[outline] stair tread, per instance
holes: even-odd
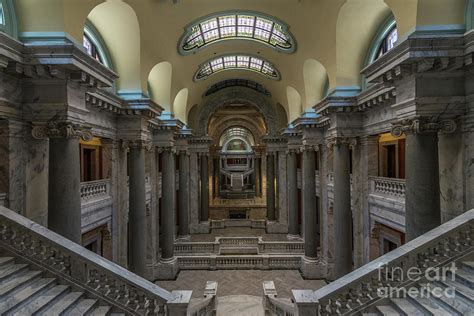
[[[32,301],[27,305],[16,311],[14,315],[18,316],[23,315],[30,315],[44,307],[66,291],[70,287],[66,285],[56,285]]]
[[[103,316],[107,315],[107,313],[111,310],[111,306],[99,306],[93,311],[92,311],[90,315],[93,316]]]
[[[29,285],[18,292],[11,295],[6,296],[0,303],[0,313],[7,311],[20,304],[25,303],[25,300],[28,300],[34,296],[50,286],[56,281],[52,278],[42,278],[44,279],[39,279],[32,281]]]
[[[420,297],[415,297],[417,298],[412,298],[413,302],[420,304],[423,308],[433,315],[438,316],[447,316],[452,314],[444,309],[436,303],[426,298]]]
[[[10,265],[5,266],[7,267],[0,268],[0,281],[2,281],[6,280],[10,277],[19,272],[27,268],[29,266],[26,264],[14,264]]]
[[[84,315],[93,309],[93,307],[97,304],[98,300],[94,299],[84,299],[80,301],[79,301],[75,306],[69,309],[68,308],[67,314],[70,315],[76,316],[77,315]]]
[[[457,269],[455,273],[457,279],[458,276],[462,279],[466,280],[468,282],[472,285],[474,285],[474,275],[470,273],[460,269]]]
[[[396,315],[400,315],[400,313],[390,306],[386,305],[382,305],[380,306],[376,306],[376,309],[381,313],[384,315],[390,315],[388,316]]]
[[[461,264],[469,268],[470,269],[474,270],[474,261],[463,261]]]
[[[0,290],[0,297],[2,297],[7,294],[11,291],[20,286],[30,281],[35,278],[41,274],[41,271],[26,271],[26,272],[11,280],[9,280],[1,285]]]
[[[393,305],[394,305],[400,310],[407,315],[423,315],[425,314],[421,311],[407,299],[399,298],[391,298],[391,301]]]
[[[12,257],[0,257],[0,266],[8,265],[9,264],[13,262],[14,262],[14,258]]]
[[[447,286],[455,288],[455,290],[468,299],[469,299],[472,301],[474,301],[474,290],[468,287],[461,283],[454,281],[448,280],[446,280],[440,283],[444,283],[445,286]]]
[[[453,298],[448,297],[444,295],[442,294],[444,293],[439,293],[435,296],[434,288],[425,284],[419,284],[421,285],[431,293],[431,300],[438,302],[440,306],[441,306],[445,309],[450,310],[454,313],[458,312],[459,313],[464,315],[465,313],[470,312],[471,308],[461,300],[460,299],[455,297]]]
[[[60,314],[77,302],[82,296],[84,294],[81,292],[70,292],[63,297],[54,304],[54,305],[47,309],[42,313],[41,314],[46,316],[47,315],[58,315]]]

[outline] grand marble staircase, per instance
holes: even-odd
[[[474,315],[474,209],[461,215],[354,271],[317,290],[293,290],[292,300],[278,298],[272,286],[264,285],[267,312],[271,315],[426,315]]]
[[[87,298],[85,293],[65,284],[61,284],[57,278],[50,277],[43,272],[33,268],[28,264],[19,262],[12,257],[0,257],[0,315],[28,315],[32,314],[43,315],[57,315],[61,314],[74,315],[108,315],[113,310],[110,305],[101,305],[98,299]]]

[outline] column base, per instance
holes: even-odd
[[[210,222],[208,221],[204,221],[206,222],[201,222],[193,224],[191,224],[189,228],[191,234],[209,234],[210,232]]]
[[[302,236],[298,235],[288,234],[287,236],[287,240],[296,241],[301,241],[303,240]]]
[[[283,224],[278,222],[279,221],[273,221],[267,220],[266,223],[266,233],[272,233],[287,234],[288,232],[288,228],[287,224]]]
[[[326,279],[327,275],[327,263],[323,262],[316,258],[309,258],[305,256],[303,256],[301,260],[301,271],[305,279]]]
[[[164,259],[160,259],[158,263],[153,267],[153,271],[154,279],[157,280],[175,280],[178,274],[179,270],[178,261],[176,257],[172,257],[174,258]]]

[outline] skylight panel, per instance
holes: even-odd
[[[270,62],[264,60],[259,57],[246,55],[224,55],[208,61],[199,67],[194,77],[194,80],[201,80],[221,71],[237,69],[240,70],[247,70],[259,73],[271,79],[279,80],[280,76],[279,73]]]
[[[225,12],[211,17],[207,17],[189,26],[180,41],[179,50],[181,54],[187,54],[202,47],[222,40],[239,39],[245,39],[254,40],[258,42],[264,43],[278,50],[290,53],[295,51],[296,47],[295,41],[289,32],[287,26],[274,18],[257,13],[233,13]]]

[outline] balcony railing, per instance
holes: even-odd
[[[92,181],[86,182],[81,182],[80,188],[81,202],[84,203],[95,200],[101,199],[110,196],[111,186],[111,179],[105,179],[103,180]]]
[[[370,185],[370,193],[372,193],[384,195],[391,196],[399,198],[404,198],[405,194],[405,180],[396,178],[374,177],[369,177]]]

